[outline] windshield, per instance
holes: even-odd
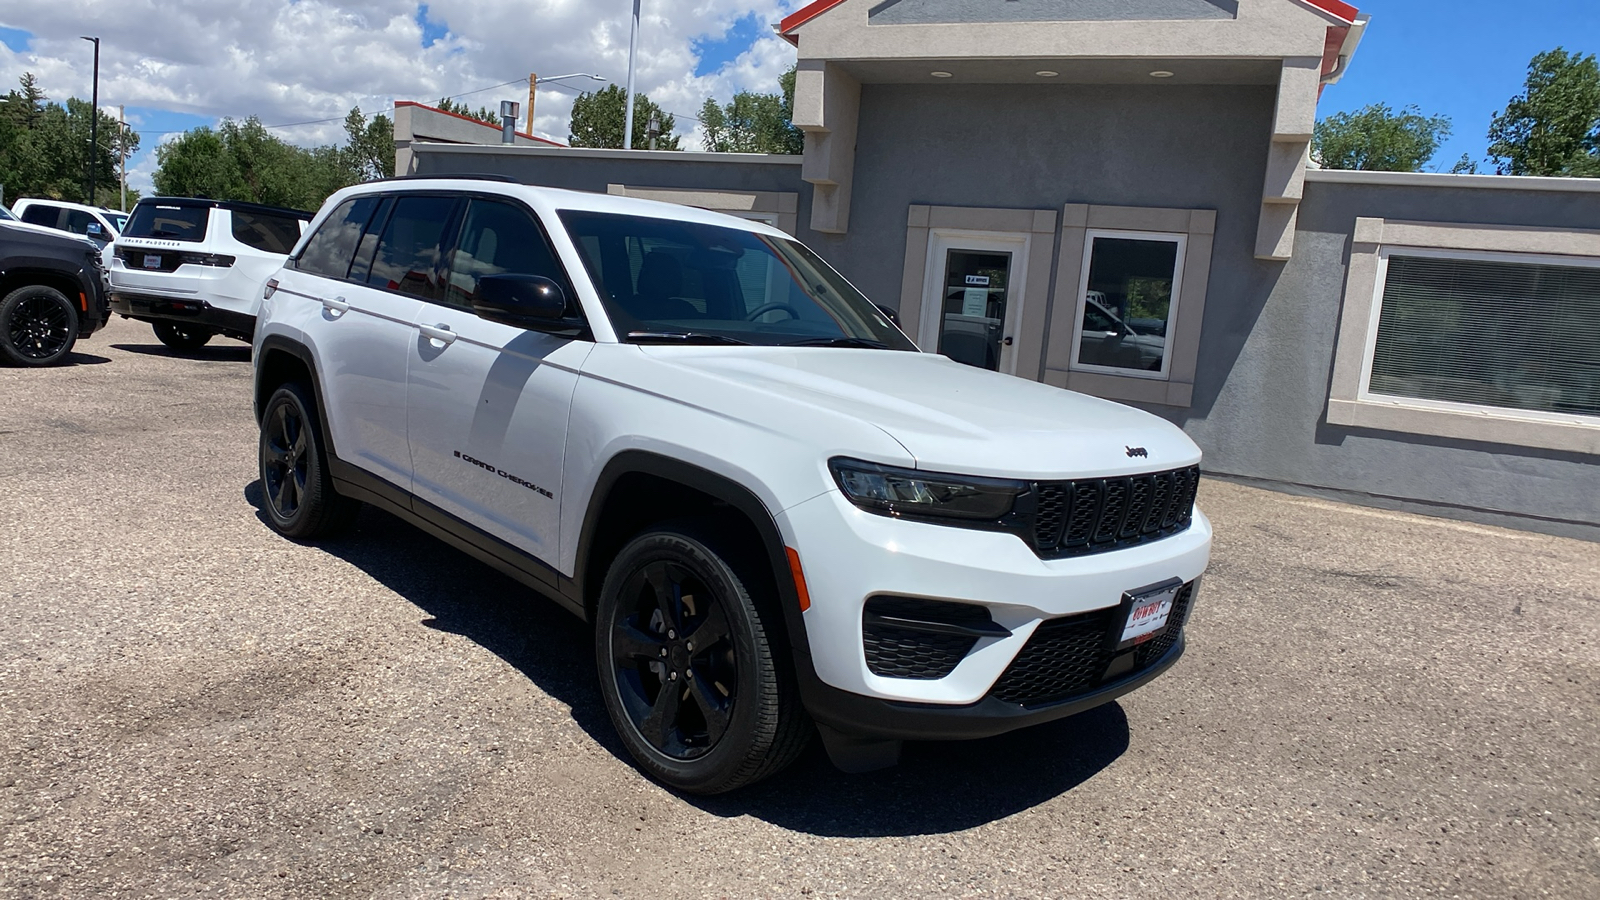
[[[810,250],[797,242],[734,228],[647,217],[565,210],[559,213],[620,336],[633,342],[684,342],[877,347],[899,350],[917,349],[880,311]]]
[[[2,206],[0,206],[0,220],[16,221],[16,217],[9,210]]]

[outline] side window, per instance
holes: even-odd
[[[94,217],[88,212],[77,210],[65,210],[65,217],[64,230],[80,236],[86,235],[88,226],[95,221]]]
[[[452,197],[426,196],[402,196],[397,200],[377,246],[367,284],[408,294],[430,301],[442,301],[444,293],[439,277],[441,268],[441,240],[444,230],[457,201]]]
[[[361,197],[344,201],[329,216],[308,242],[295,266],[300,270],[330,278],[342,279],[347,276],[356,247],[378,201],[376,197]]]
[[[53,228],[57,227],[60,210],[52,206],[41,204],[34,204],[29,206],[23,211],[21,218],[23,222],[30,224]]]
[[[487,275],[512,274],[537,275],[551,278],[572,298],[571,287],[542,230],[528,211],[512,203],[475,198],[470,201],[457,244],[451,256],[445,303],[469,309],[478,291],[479,280]]]
[[[270,253],[289,254],[301,235],[300,220],[293,216],[236,209],[231,211],[233,237],[247,246]]]

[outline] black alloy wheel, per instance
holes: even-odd
[[[658,559],[632,571],[622,588],[622,617],[613,623],[612,660],[623,706],[639,733],[654,749],[676,760],[690,760],[703,756],[726,734],[734,705],[738,702],[738,662],[722,602],[699,577],[677,561]]]
[[[208,343],[215,334],[212,330],[187,323],[168,321],[156,321],[151,324],[157,338],[170,349],[179,352],[188,352],[198,349]]]
[[[349,525],[360,503],[339,495],[334,488],[308,392],[301,385],[290,383],[279,387],[269,400],[260,423],[259,462],[265,512],[272,527],[286,536],[297,539],[312,539],[331,536]]]
[[[778,616],[769,603],[757,601],[746,587],[761,581],[748,575],[750,554],[702,523],[682,523],[638,536],[619,553],[605,581],[596,614],[596,651],[603,696],[614,724],[631,753],[646,771],[672,787],[696,794],[722,793],[767,777],[789,764],[804,747],[812,732],[789,679],[782,674],[776,652],[782,639],[765,624]]]
[[[0,355],[14,365],[33,367],[49,366],[58,363],[70,353],[76,341],[78,332],[78,311],[66,296],[53,288],[42,285],[29,285],[13,291],[0,302]]]

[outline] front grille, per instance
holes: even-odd
[[[1116,478],[1037,483],[1032,487],[1037,503],[1030,540],[1039,555],[1051,558],[1086,555],[1128,547],[1176,534],[1190,527],[1200,471],[1196,466],[1170,471]]]
[[[1030,639],[990,691],[990,696],[1027,707],[1064,701],[1093,690],[1102,683],[1115,655],[1112,633],[1123,626],[1118,606],[1082,614],[1049,620],[1040,624]],[[1134,654],[1134,668],[1117,673],[1117,680],[1139,671],[1162,659],[1179,640],[1196,582],[1183,585],[1175,596],[1166,632],[1129,651]]]
[[[939,633],[881,622],[878,617],[889,616],[901,619],[961,626],[992,626],[992,620],[986,608],[976,605],[896,597],[871,597],[864,607],[863,637],[864,651],[869,670],[879,676],[925,680],[947,677],[975,645],[978,638],[972,635]]]

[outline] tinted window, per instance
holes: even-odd
[[[27,207],[21,215],[22,222],[53,228],[57,225],[59,217],[59,210],[52,206],[34,204]]]
[[[476,199],[470,201],[457,244],[450,261],[446,302],[469,309],[477,292],[479,280],[486,275],[511,274],[539,275],[553,279],[572,297],[565,276],[538,224],[526,210],[506,202]]]
[[[266,252],[286,254],[292,251],[300,236],[300,219],[290,215],[236,209],[231,211],[233,237],[243,244]]]
[[[640,332],[638,339],[653,340],[658,332],[705,334],[756,344],[802,345],[841,342],[848,346],[879,344],[891,349],[916,349],[871,303],[809,249],[786,238],[734,228],[668,219],[565,210],[558,215],[576,245],[612,321],[622,333]]]
[[[456,203],[453,197],[405,196],[398,199],[380,238],[367,282],[372,285],[413,295],[426,300],[440,300],[444,296],[440,282],[441,240],[446,223]]]
[[[66,210],[64,229],[76,235],[85,235],[89,225],[96,222],[93,216],[87,212],[76,210]]]
[[[141,201],[130,216],[124,236],[156,238],[193,242],[201,241],[205,238],[210,208],[201,206],[183,205]]]
[[[362,197],[344,201],[326,219],[308,241],[296,264],[297,268],[311,273],[339,279],[345,278],[350,268],[352,256],[370,217],[379,202],[375,197]]]

